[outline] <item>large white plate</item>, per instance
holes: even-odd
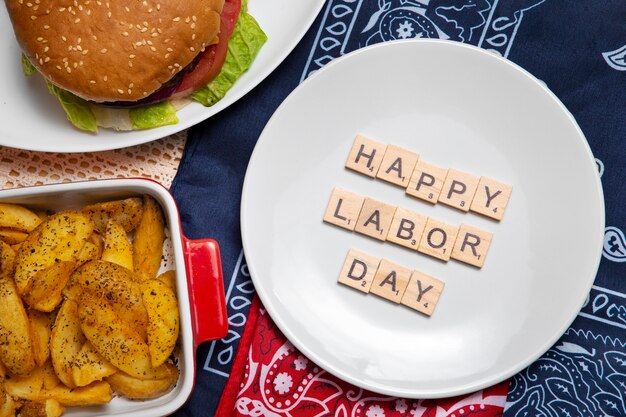
[[[0,145],[30,150],[58,152],[82,152],[115,149],[145,143],[181,131],[210,117],[232,104],[256,86],[278,66],[304,35],[323,5],[324,0],[249,0],[249,11],[257,20],[269,38],[248,72],[242,76],[224,98],[214,106],[208,108],[194,102],[178,112],[180,122],[175,125],[141,131],[119,132],[101,129],[97,135],[86,134],[72,127],[55,98],[49,94],[41,77],[26,78],[21,73],[20,50],[15,39],[5,6],[0,6],[0,92]]]
[[[572,116],[545,86],[519,67],[491,53],[462,44],[437,41],[410,41],[377,45],[340,58],[311,77],[287,98],[267,125],[252,156],[244,183],[241,219],[245,253],[254,284],[269,314],[293,344],[319,365],[340,378],[373,391],[405,397],[434,398],[467,393],[501,381],[524,368],[553,345],[575,317],[585,299],[596,274],[602,248],[604,208],[601,186],[589,146]],[[404,190],[379,180],[373,180],[343,168],[356,133],[419,152],[429,162],[495,178],[513,185],[513,193],[503,221],[498,223],[471,213],[465,214],[441,205],[432,206],[404,195]],[[484,267],[480,270],[455,261],[444,263],[389,243],[383,243],[321,222],[328,200],[335,185],[454,224],[468,223],[493,232],[493,240]],[[365,295],[335,282],[350,247],[443,279],[447,284],[432,318],[427,317],[369,294]]]

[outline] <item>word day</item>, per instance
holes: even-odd
[[[338,188],[334,188],[324,215],[323,220],[328,223],[378,240],[391,242],[447,262],[451,258],[482,269],[492,238],[492,233],[475,227],[464,224],[458,227],[401,207],[394,206]]]
[[[377,258],[354,249],[350,249],[338,278],[338,282],[365,293],[371,293],[397,304],[402,304],[426,315],[431,316],[437,304],[444,287],[444,282],[420,272],[411,270],[386,260]]]
[[[433,204],[440,202],[465,212],[471,211],[499,221],[502,219],[512,191],[512,186],[484,176],[476,176],[459,170],[442,168],[421,160],[418,154],[394,145],[388,145],[357,134],[350,152],[345,167],[370,177],[380,179],[404,188],[407,194]]]

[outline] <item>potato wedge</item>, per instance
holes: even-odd
[[[157,397],[164,394],[172,389],[175,385],[178,379],[179,375],[178,369],[172,364],[167,363],[166,368],[169,373],[166,377],[160,379],[142,380],[132,377],[122,372],[116,373],[106,378],[115,392],[130,399],[143,400]]]
[[[143,202],[141,197],[135,197],[126,199],[104,202],[86,206],[81,211],[90,216],[100,234],[105,235],[107,224],[110,219],[120,224],[127,233],[135,229],[139,224],[141,220],[143,208]]]
[[[170,289],[176,293],[177,289],[176,288],[176,274],[175,270],[168,270],[159,275],[156,279],[157,279],[167,285]]]
[[[143,204],[144,208],[140,223],[137,228],[133,240],[133,263],[135,273],[144,280],[155,278],[160,267],[162,256],[164,237],[164,220],[162,210],[155,200],[149,196],[144,196]]]
[[[26,208],[21,206],[12,204],[0,203],[0,227],[5,228],[10,228],[26,232],[30,232],[36,228],[42,221],[38,215]]]
[[[42,367],[46,363],[50,356],[50,350],[49,346],[51,333],[51,321],[49,315],[33,309],[30,309],[26,312],[29,318],[31,334],[31,339],[34,358],[37,366]]]
[[[38,272],[33,276],[30,289],[27,293],[23,294],[23,299],[30,307],[43,312],[51,312],[62,302],[62,292],[76,266],[76,262],[72,261],[61,261],[52,264],[51,266]]]
[[[1,403],[0,410],[0,417],[14,417],[17,415],[17,411],[20,405],[20,403],[14,400],[10,395],[5,393],[4,395],[3,393],[4,399]]]
[[[57,376],[51,361],[49,360],[43,365],[44,374],[43,389],[48,390],[53,388],[62,383]]]
[[[81,350],[76,357],[72,368],[73,372],[73,380],[78,387],[89,385],[91,382],[100,381],[104,378],[113,374],[118,371],[118,370],[99,354],[90,342],[86,341]]]
[[[27,293],[32,283],[33,276],[38,272],[47,268],[59,261],[76,261],[81,248],[94,231],[94,225],[88,216],[76,211],[66,211],[52,215],[34,231],[27,238],[23,243],[17,255],[15,274],[16,287],[20,295]]]
[[[87,241],[80,250],[77,257],[76,262],[77,267],[87,262],[92,260],[96,260],[100,259],[102,252],[101,248],[100,248],[95,244],[91,241]]]
[[[112,400],[113,396],[111,387],[107,382],[102,381],[95,382],[87,386],[72,389],[61,384],[56,387],[49,390],[43,390],[40,395],[40,400],[49,399],[54,399],[64,406],[85,406],[106,404]]]
[[[146,340],[148,320],[148,315],[142,299],[141,291],[139,284],[135,282],[136,278],[131,271],[119,265],[104,261],[90,261],[79,268],[73,273],[64,292],[66,297],[78,301],[81,293],[87,291],[101,298],[105,297],[121,320],[128,324]]]
[[[22,301],[17,293],[13,280],[6,277],[0,277],[0,358],[12,374],[17,375],[27,375],[34,369],[35,365],[34,355],[33,355],[29,321]]]
[[[133,259],[132,246],[124,229],[119,223],[109,220],[106,231],[105,237],[104,248],[101,259],[110,262],[117,264],[126,268],[131,271],[133,271]]]
[[[5,390],[13,397],[18,399],[33,400],[38,400],[43,387],[44,375],[43,367],[36,367],[28,376],[13,376],[5,381]]]
[[[20,410],[20,417],[60,417],[64,411],[64,407],[57,400],[53,399],[47,399],[42,401],[26,401]]]
[[[152,279],[143,282],[141,285],[143,301],[147,311],[149,320],[147,331],[148,345],[151,357],[152,366],[156,367],[164,363],[169,357],[173,351],[178,340],[180,321],[177,298],[176,293],[160,280]]]
[[[28,234],[27,232],[6,228],[0,228],[0,240],[10,245],[18,244],[23,242],[27,238]]]
[[[86,340],[81,329],[81,325],[78,312],[78,304],[72,300],[66,299],[61,306],[56,318],[52,331],[50,341],[50,348],[52,363],[55,371],[60,380],[68,387],[75,389],[76,385],[73,379],[72,367],[75,358],[80,351]]]
[[[82,330],[84,334],[102,356],[114,366],[134,377],[140,378],[152,370],[148,346],[141,336],[131,327],[118,317],[110,303],[104,298],[98,298],[88,292],[82,292],[79,304],[79,316]]]
[[[0,276],[12,276],[14,269],[16,254],[15,250],[9,245],[4,242],[0,241]]]

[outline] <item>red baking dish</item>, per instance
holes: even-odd
[[[195,375],[195,357],[196,349],[200,343],[225,337],[228,325],[219,247],[217,242],[211,239],[191,240],[184,237],[176,204],[169,191],[157,182],[144,179],[112,179],[28,187],[0,191],[0,202],[19,204],[35,210],[51,210],[56,211],[75,208],[97,202],[149,194],[161,205],[166,219],[167,235],[164,256],[167,269],[175,269],[180,312],[180,330],[179,346],[176,360],[180,373],[179,381],[171,392],[158,398],[144,401],[133,401],[117,396],[108,405],[93,407],[68,407],[64,416],[117,416],[134,417],[165,416],[174,412],[186,402],[194,387]]]

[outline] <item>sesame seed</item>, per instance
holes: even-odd
[[[128,65],[129,67],[133,67],[132,61],[128,61]]]
[[[110,11],[107,13],[107,17],[110,18],[111,18],[112,14]]]
[[[195,40],[196,38],[196,34],[194,34],[196,33],[192,34],[192,40]]]
[[[126,37],[129,35],[128,32],[124,31],[123,33],[122,31],[122,35]]]
[[[37,18],[37,16],[33,15],[29,17],[32,19],[30,20],[36,20]]]
[[[191,50],[189,51],[195,52],[195,48],[193,47],[188,48]]]
[[[78,67],[78,63],[76,62],[74,62],[73,65],[74,68],[77,68]]]
[[[130,88],[127,90],[129,95],[133,92],[132,91]]]
[[[186,19],[185,18],[185,23],[189,23],[191,20],[191,19],[188,15]]]
[[[119,89],[117,90],[119,94],[124,94],[124,91],[121,89]]]
[[[43,60],[41,57],[39,60],[40,65],[43,65]]]
[[[67,40],[68,39],[64,36],[61,36],[62,40],[66,42]]]
[[[45,25],[42,27],[46,30],[50,29],[50,26],[49,25]]]
[[[97,81],[93,80],[88,81],[92,84],[96,84],[96,82]]]
[[[157,51],[156,47],[152,46],[149,48],[154,52],[156,52]]]
[[[158,11],[159,10],[161,9],[161,5],[159,2],[156,7]]]
[[[195,23],[192,23],[191,26],[192,29],[195,29],[196,25]]]
[[[99,51],[102,53],[106,53],[107,52],[107,48],[103,48]]]
[[[125,6],[125,10],[129,13],[130,13],[130,10],[128,6]]]
[[[80,22],[80,18],[76,18],[74,21],[75,25],[76,24]]]
[[[82,53],[82,55],[84,55],[88,54],[88,50],[83,50]]]
[[[134,54],[130,54],[129,57],[131,59],[133,59],[137,56]]]
[[[56,67],[58,70],[62,70],[62,67],[60,65],[56,65]]]
[[[166,53],[164,57],[167,59],[170,55],[169,51],[168,53]]]
[[[67,72],[70,73],[72,72],[71,67],[67,66],[66,69]]]
[[[49,46],[46,46],[44,49],[44,53],[48,52],[49,50]]]
[[[46,63],[50,61],[50,57],[46,57],[44,60],[45,64]]]
[[[108,76],[105,75],[103,78],[103,79],[106,83],[108,80]]]
[[[43,37],[38,37],[36,40],[39,42],[43,41]]]
[[[180,21],[180,17],[176,17],[172,19],[172,20],[176,22]]]

